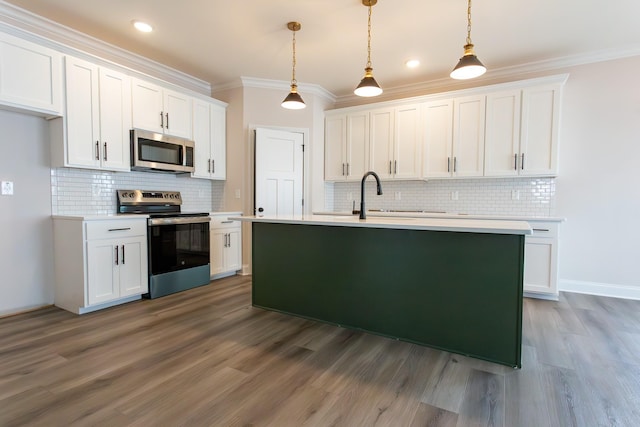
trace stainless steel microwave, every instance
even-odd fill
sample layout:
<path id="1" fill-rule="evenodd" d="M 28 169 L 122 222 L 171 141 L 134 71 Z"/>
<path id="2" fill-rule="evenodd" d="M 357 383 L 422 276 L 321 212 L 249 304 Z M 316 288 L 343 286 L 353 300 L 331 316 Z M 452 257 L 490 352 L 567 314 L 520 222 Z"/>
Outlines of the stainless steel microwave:
<path id="1" fill-rule="evenodd" d="M 194 142 L 186 139 L 166 135 L 159 133 L 138 129 L 131 129 L 131 169 L 135 171 L 144 171 L 178 173 L 188 173 L 194 171 Z"/>

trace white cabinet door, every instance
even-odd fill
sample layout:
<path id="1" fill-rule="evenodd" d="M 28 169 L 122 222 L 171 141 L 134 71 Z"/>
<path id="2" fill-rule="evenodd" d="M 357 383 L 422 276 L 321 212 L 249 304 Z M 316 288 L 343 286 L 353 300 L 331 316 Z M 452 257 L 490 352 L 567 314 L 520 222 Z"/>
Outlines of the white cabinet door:
<path id="1" fill-rule="evenodd" d="M 164 89 L 164 102 L 163 103 L 165 119 L 165 133 L 172 135 L 190 139 L 192 138 L 192 98 L 184 94 Z"/>
<path id="2" fill-rule="evenodd" d="M 521 171 L 523 175 L 532 176 L 542 176 L 557 175 L 558 132 L 561 87 L 557 84 L 523 89 L 522 94 L 521 150 Z"/>
<path id="3" fill-rule="evenodd" d="M 369 169 L 377 173 L 381 179 L 390 179 L 393 175 L 394 130 L 394 113 L 393 109 L 382 109 L 380 110 L 374 110 L 370 112 L 369 155 L 370 156 Z M 365 171 L 358 176 L 362 177 Z"/>
<path id="4" fill-rule="evenodd" d="M 225 271 L 236 271 L 242 269 L 241 256 L 241 232 L 239 228 L 229 229 L 227 233 L 227 245 L 225 253 L 225 258 L 224 262 L 225 266 Z"/>
<path id="5" fill-rule="evenodd" d="M 0 37 L 0 103 L 13 107 L 55 115 L 62 116 L 62 94 L 63 90 L 62 69 L 62 55 L 55 51 L 1 32 Z"/>
<path id="6" fill-rule="evenodd" d="M 100 138 L 102 146 L 102 168 L 117 171 L 130 171 L 130 130 L 132 126 L 131 111 L 131 82 L 129 77 L 121 73 L 101 67 L 99 73 L 99 120 Z"/>
<path id="7" fill-rule="evenodd" d="M 100 133 L 99 72 L 97 65 L 68 56 L 65 59 L 66 99 L 66 166 L 74 166 L 94 168 L 100 168 L 102 156 Z"/>
<path id="8" fill-rule="evenodd" d="M 453 100 L 441 100 L 443 101 L 430 102 L 423 104 L 423 125 L 422 125 L 424 140 L 423 163 L 423 177 L 428 178 L 441 178 L 451 176 L 452 148 L 453 138 L 452 134 L 453 126 Z"/>
<path id="9" fill-rule="evenodd" d="M 325 121 L 325 181 L 340 181 L 345 180 L 346 176 L 346 125 L 347 117 L 345 114 L 326 116 Z"/>
<path id="10" fill-rule="evenodd" d="M 210 250 L 211 254 L 210 267 L 210 272 L 211 276 L 224 272 L 224 258 L 226 239 L 226 229 L 220 229 L 212 228 L 210 231 Z"/>
<path id="11" fill-rule="evenodd" d="M 132 120 L 133 127 L 143 129 L 160 133 L 164 133 L 165 119 L 163 108 L 164 96 L 162 88 L 151 83 L 138 79 L 133 79 L 132 86 Z"/>
<path id="12" fill-rule="evenodd" d="M 211 125 L 212 127 L 211 118 L 210 103 L 200 100 L 194 100 L 193 109 L 193 139 L 195 144 L 194 155 L 194 162 L 195 170 L 192 174 L 193 177 L 204 178 L 211 178 Z"/>
<path id="13" fill-rule="evenodd" d="M 226 107 L 211 104 L 211 175 L 212 179 L 225 180 L 226 178 Z"/>
<path id="14" fill-rule="evenodd" d="M 453 155 L 452 168 L 453 176 L 460 177 L 476 177 L 483 176 L 484 170 L 484 147 L 485 125 L 485 95 L 473 96 L 454 99 Z"/>
<path id="15" fill-rule="evenodd" d="M 119 285 L 120 297 L 124 297 L 132 295 L 140 295 L 148 292 L 147 246 L 144 237 L 135 237 L 122 240 L 118 242 L 120 246 L 119 273 Z"/>
<path id="16" fill-rule="evenodd" d="M 519 167 L 521 155 L 520 150 L 520 116 L 521 94 L 520 90 L 502 92 L 487 95 L 485 147 L 485 176 L 516 176 L 520 174 L 521 168 Z"/>
<path id="17" fill-rule="evenodd" d="M 363 112 L 361 113 L 355 113 L 347 115 L 347 132 L 346 155 L 345 159 L 346 167 L 346 179 L 349 181 L 360 181 L 365 172 L 369 170 L 369 112 Z"/>
<path id="18" fill-rule="evenodd" d="M 420 133 L 420 106 L 417 104 L 395 108 L 395 112 L 394 127 L 395 128 L 393 158 L 393 176 L 397 179 L 416 179 L 420 177 L 421 169 L 421 153 L 422 141 Z"/>
<path id="19" fill-rule="evenodd" d="M 131 127 L 131 109 L 130 78 L 124 74 L 96 66 L 91 63 L 76 58 L 66 57 L 65 64 L 66 94 L 66 166 L 126 171 L 130 170 L 129 132 Z"/>
<path id="20" fill-rule="evenodd" d="M 87 270 L 88 274 L 87 291 L 88 305 L 94 305 L 110 301 L 118 298 L 120 293 L 118 275 L 118 267 L 116 264 L 116 257 L 119 257 L 119 248 L 117 243 L 113 240 L 96 240 L 87 242 Z"/>
<path id="21" fill-rule="evenodd" d="M 525 245 L 524 287 L 524 292 L 530 292 L 557 295 L 557 266 L 557 246 L 554 239 L 531 237 L 527 237 Z"/>

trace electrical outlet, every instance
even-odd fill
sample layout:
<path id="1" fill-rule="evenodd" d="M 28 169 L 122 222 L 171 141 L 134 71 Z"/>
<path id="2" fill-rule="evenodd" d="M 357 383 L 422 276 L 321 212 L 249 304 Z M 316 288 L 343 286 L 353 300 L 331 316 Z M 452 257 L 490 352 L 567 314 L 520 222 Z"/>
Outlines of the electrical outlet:
<path id="1" fill-rule="evenodd" d="M 394 199 L 397 201 L 401 200 L 401 193 L 400 191 L 396 191 L 394 194 Z"/>
<path id="2" fill-rule="evenodd" d="M 8 181 L 2 181 L 1 184 L 1 194 L 4 195 L 12 195 L 14 194 L 13 183 L 14 182 Z"/>
<path id="3" fill-rule="evenodd" d="M 236 189 L 235 192 L 235 197 L 236 199 L 240 199 L 241 198 L 241 194 L 240 189 Z"/>
<path id="4" fill-rule="evenodd" d="M 451 200 L 455 200 L 454 201 L 459 199 L 458 191 L 452 191 L 451 194 Z"/>
<path id="5" fill-rule="evenodd" d="M 512 199 L 513 200 L 520 200 L 520 194 L 519 190 L 512 190 L 512 195 L 511 193 Z"/>

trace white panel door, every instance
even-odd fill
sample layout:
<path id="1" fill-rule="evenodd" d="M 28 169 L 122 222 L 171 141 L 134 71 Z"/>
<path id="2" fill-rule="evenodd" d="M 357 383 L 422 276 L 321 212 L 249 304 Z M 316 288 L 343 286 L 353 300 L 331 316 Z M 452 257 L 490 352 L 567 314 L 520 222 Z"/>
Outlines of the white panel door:
<path id="1" fill-rule="evenodd" d="M 192 138 L 192 98 L 182 93 L 171 91 L 164 89 L 164 102 L 163 102 L 165 118 L 164 124 L 165 126 L 165 133 L 172 135 L 190 139 Z"/>
<path id="2" fill-rule="evenodd" d="M 215 105 L 211 105 L 211 177 L 215 179 L 226 180 L 226 108 Z"/>
<path id="3" fill-rule="evenodd" d="M 395 136 L 394 134 L 393 173 L 394 177 L 398 179 L 415 179 L 420 177 L 421 167 L 421 151 L 422 143 L 419 126 L 420 122 L 420 106 L 416 104 L 396 108 L 395 113 Z"/>
<path id="4" fill-rule="evenodd" d="M 487 94 L 486 119 L 485 154 L 485 176 L 515 176 L 519 174 L 520 140 L 520 109 L 521 99 L 520 90 Z"/>
<path id="5" fill-rule="evenodd" d="M 163 91 L 161 87 L 145 81 L 137 79 L 133 79 L 132 88 L 132 119 L 133 127 L 143 129 L 160 133 L 164 133 L 165 120 L 163 113 Z"/>
<path id="6" fill-rule="evenodd" d="M 370 147 L 369 151 L 370 161 L 370 167 L 358 176 L 362 177 L 367 170 L 371 170 L 377 173 L 381 179 L 387 179 L 393 177 L 394 127 L 394 113 L 393 109 L 386 109 L 382 110 L 377 110 L 370 112 Z"/>
<path id="7" fill-rule="evenodd" d="M 117 241 L 109 240 L 97 240 L 87 242 L 87 253 L 88 283 L 87 285 L 88 305 L 97 304 L 113 300 L 119 297 L 118 268 L 116 264 L 116 257 L 119 257 Z"/>
<path id="8" fill-rule="evenodd" d="M 340 115 L 336 116 L 327 116 L 325 119 L 325 181 L 340 181 L 346 179 L 346 115 Z"/>
<path id="9" fill-rule="evenodd" d="M 123 239 L 120 243 L 119 275 L 120 293 L 120 297 L 143 294 L 148 291 L 147 248 L 145 238 L 131 238 L 129 239 Z"/>
<path id="10" fill-rule="evenodd" d="M 268 216 L 277 215 L 297 215 L 302 214 L 303 202 L 303 134 L 285 131 L 265 129 L 256 129 L 255 150 L 255 204 L 256 214 L 263 214 Z"/>
<path id="11" fill-rule="evenodd" d="M 476 177 L 483 176 L 484 172 L 484 152 L 485 120 L 485 95 L 467 97 L 454 99 L 453 155 L 453 176 L 462 177 Z"/>
<path id="12" fill-rule="evenodd" d="M 360 181 L 365 172 L 370 169 L 369 156 L 369 112 L 362 112 L 360 113 L 352 113 L 347 116 L 347 133 L 346 156 L 346 179 L 353 181 Z"/>
<path id="13" fill-rule="evenodd" d="M 530 176 L 534 175 L 557 175 L 557 137 L 558 133 L 560 90 L 559 86 L 544 86 L 534 88 L 524 89 L 522 96 L 521 154 L 521 174 Z"/>
<path id="14" fill-rule="evenodd" d="M 194 159 L 195 170 L 192 174 L 193 177 L 204 178 L 210 178 L 211 174 L 211 126 L 210 103 L 202 100 L 194 100 L 193 107 L 193 139 L 195 144 Z"/>

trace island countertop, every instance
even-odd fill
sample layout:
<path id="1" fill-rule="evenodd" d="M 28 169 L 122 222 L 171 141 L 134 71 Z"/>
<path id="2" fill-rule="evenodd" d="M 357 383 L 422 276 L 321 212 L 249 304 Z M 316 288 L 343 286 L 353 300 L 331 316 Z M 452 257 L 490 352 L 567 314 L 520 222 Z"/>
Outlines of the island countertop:
<path id="1" fill-rule="evenodd" d="M 369 216 L 361 221 L 357 215 L 348 216 L 344 215 L 295 215 L 293 216 L 246 216 L 230 217 L 230 219 L 247 222 L 255 222 L 289 224 L 349 227 L 380 228 L 414 230 L 460 232 L 500 234 L 509 234 L 528 235 L 532 234 L 531 226 L 525 221 L 489 220 L 454 218 L 418 218 Z"/>

